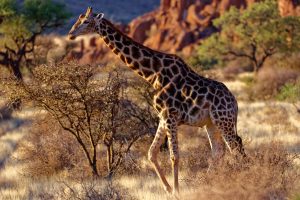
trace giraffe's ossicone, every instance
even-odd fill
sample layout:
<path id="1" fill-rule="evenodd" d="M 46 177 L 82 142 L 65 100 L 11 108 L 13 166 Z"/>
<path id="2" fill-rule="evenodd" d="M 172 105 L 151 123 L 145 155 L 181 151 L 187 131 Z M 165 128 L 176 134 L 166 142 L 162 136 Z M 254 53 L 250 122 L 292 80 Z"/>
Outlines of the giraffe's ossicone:
<path id="1" fill-rule="evenodd" d="M 124 63 L 136 73 L 147 81 L 156 89 L 156 93 L 154 97 L 154 107 L 157 111 L 160 121 L 158 129 L 148 154 L 149 159 L 153 164 L 156 172 L 161 180 L 166 191 L 171 192 L 172 188 L 168 183 L 157 161 L 157 156 L 159 148 L 167 135 L 168 140 L 172 165 L 172 170 L 174 178 L 173 187 L 173 192 L 178 192 L 178 166 L 179 158 L 177 136 L 177 127 L 183 124 L 200 127 L 206 127 L 212 151 L 212 155 L 213 161 L 221 160 L 225 152 L 225 146 L 227 146 L 231 152 L 236 151 L 245 156 L 241 138 L 237 134 L 236 126 L 237 120 L 238 108 L 236 99 L 223 83 L 200 76 L 188 66 L 182 59 L 175 55 L 159 52 L 146 47 L 134 41 L 114 27 L 108 20 L 104 18 L 102 13 L 95 15 L 89 7 L 85 14 L 80 15 L 77 21 L 74 25 L 69 33 L 69 38 L 74 40 L 77 36 L 97 32 L 107 45 Z"/>

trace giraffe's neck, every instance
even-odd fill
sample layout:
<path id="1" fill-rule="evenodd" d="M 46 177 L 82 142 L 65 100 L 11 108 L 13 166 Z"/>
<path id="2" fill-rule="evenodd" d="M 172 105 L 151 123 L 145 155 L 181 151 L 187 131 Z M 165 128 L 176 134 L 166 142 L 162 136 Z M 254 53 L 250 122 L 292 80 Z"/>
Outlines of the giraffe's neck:
<path id="1" fill-rule="evenodd" d="M 157 80 L 159 79 L 158 75 L 161 70 L 162 64 L 161 58 L 163 58 L 164 54 L 150 49 L 134 41 L 130 38 L 122 33 L 116 28 L 106 19 L 102 19 L 98 24 L 96 30 L 110 49 L 130 68 L 147 81 L 155 87 L 157 87 Z"/>

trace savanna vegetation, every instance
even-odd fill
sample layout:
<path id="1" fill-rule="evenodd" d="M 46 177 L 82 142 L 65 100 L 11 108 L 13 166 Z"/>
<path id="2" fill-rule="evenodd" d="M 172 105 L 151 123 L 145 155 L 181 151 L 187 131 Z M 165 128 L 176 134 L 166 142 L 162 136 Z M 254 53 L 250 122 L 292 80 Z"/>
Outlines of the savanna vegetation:
<path id="1" fill-rule="evenodd" d="M 300 96 L 298 80 L 299 80 L 299 61 L 298 63 L 300 43 L 299 36 L 300 18 L 296 16 L 289 16 L 283 17 L 279 14 L 277 1 L 272 0 L 268 0 L 258 3 L 256 3 L 244 10 L 240 10 L 234 7 L 220 17 L 213 21 L 214 26 L 220 31 L 213 34 L 203 41 L 199 47 L 196 56 L 192 59 L 192 63 L 206 69 L 214 68 L 222 66 L 228 66 L 225 70 L 225 76 L 230 76 L 234 73 L 234 76 L 242 71 L 251 71 L 255 72 L 254 77 L 249 77 L 242 80 L 249 84 L 249 92 L 252 98 L 273 98 L 290 100 L 296 97 L 287 98 L 287 95 L 294 96 Z"/>
<path id="2" fill-rule="evenodd" d="M 253 72 L 258 72 L 264 65 L 267 60 L 278 54 L 285 56 L 289 55 L 295 52 L 299 52 L 300 45 L 299 40 L 300 35 L 298 30 L 300 23 L 299 17 L 292 16 L 282 17 L 279 14 L 277 2 L 272 0 L 268 0 L 261 3 L 257 3 L 242 11 L 234 7 L 213 22 L 215 27 L 221 30 L 217 33 L 213 34 L 205 40 L 203 41 L 198 50 L 198 54 L 200 63 L 222 64 L 226 61 L 241 58 L 251 63 Z"/>
<path id="3" fill-rule="evenodd" d="M 5 67 L 12 72 L 15 77 L 21 80 L 23 79 L 23 72 L 26 69 L 31 72 L 32 67 L 35 66 L 39 55 L 35 51 L 37 37 L 47 31 L 63 25 L 70 16 L 70 13 L 65 8 L 64 4 L 49 0 L 26 0 L 19 5 L 16 0 L 2 0 L 0 3 L 0 32 L 1 36 L 0 45 L 0 63 L 2 67 Z"/>
<path id="4" fill-rule="evenodd" d="M 0 198 L 7 199 L 171 199 L 164 192 L 154 171 L 147 159 L 147 152 L 153 139 L 158 123 L 156 114 L 152 107 L 153 88 L 117 62 L 108 63 L 105 67 L 96 64 L 82 65 L 75 62 L 60 62 L 47 64 L 44 53 L 49 49 L 49 33 L 65 23 L 71 15 L 64 4 L 53 0 L 26 0 L 21 2 L 12 0 L 1 0 L 0 5 L 0 107 L 0 147 Z M 232 8 L 213 22 L 218 31 L 202 41 L 192 59 L 192 67 L 204 75 L 223 81 L 232 90 L 239 102 L 238 132 L 243 139 L 250 162 L 241 162 L 228 153 L 220 166 L 212 171 L 207 171 L 211 154 L 205 130 L 182 126 L 179 131 L 181 199 L 289 199 L 298 200 L 300 196 L 300 123 L 300 64 L 299 59 L 300 37 L 299 33 L 300 17 L 283 17 L 279 15 L 276 1 L 267 0 L 256 3 L 242 11 Z M 164 170 L 171 174 L 167 141 L 161 146 L 159 159 Z M 7 109 L 16 102 L 23 102 L 17 110 Z"/>

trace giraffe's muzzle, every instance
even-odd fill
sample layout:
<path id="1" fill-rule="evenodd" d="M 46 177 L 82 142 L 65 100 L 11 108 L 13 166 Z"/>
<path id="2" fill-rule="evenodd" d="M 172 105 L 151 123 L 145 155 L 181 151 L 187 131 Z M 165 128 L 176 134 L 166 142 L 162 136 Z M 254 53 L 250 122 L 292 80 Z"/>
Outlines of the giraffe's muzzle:
<path id="1" fill-rule="evenodd" d="M 77 37 L 71 34 L 69 34 L 68 37 L 70 40 L 73 40 Z"/>

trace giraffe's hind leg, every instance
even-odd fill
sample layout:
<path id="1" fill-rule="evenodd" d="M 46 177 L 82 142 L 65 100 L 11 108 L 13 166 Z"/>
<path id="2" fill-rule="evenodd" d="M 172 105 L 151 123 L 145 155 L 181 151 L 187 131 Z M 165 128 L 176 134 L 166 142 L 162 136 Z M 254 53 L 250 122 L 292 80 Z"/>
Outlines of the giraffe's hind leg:
<path id="1" fill-rule="evenodd" d="M 178 146 L 177 131 L 177 127 L 176 120 L 173 118 L 169 118 L 167 121 L 167 126 L 166 124 L 168 141 L 169 144 L 170 156 L 172 167 L 172 171 L 174 180 L 173 185 L 173 194 L 178 194 L 179 192 L 178 173 L 179 155 Z"/>
<path id="2" fill-rule="evenodd" d="M 210 164 L 209 169 L 216 166 L 221 161 L 224 156 L 225 152 L 225 143 L 222 136 L 222 133 L 214 124 L 210 123 L 206 126 L 206 129 L 209 141 L 211 147 L 212 155 L 212 159 Z"/>

